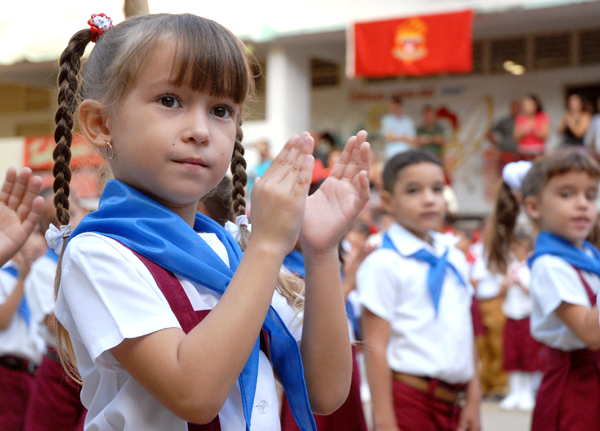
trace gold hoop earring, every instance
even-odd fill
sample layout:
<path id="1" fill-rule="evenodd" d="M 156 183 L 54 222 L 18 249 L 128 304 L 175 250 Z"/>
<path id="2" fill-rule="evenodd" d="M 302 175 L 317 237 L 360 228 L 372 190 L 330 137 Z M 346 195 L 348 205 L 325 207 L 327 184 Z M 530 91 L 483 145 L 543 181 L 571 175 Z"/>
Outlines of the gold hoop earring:
<path id="1" fill-rule="evenodd" d="M 114 159 L 114 152 L 113 148 L 111 144 L 108 140 L 105 140 L 105 144 L 106 143 L 108 147 L 106 151 L 107 153 L 107 158 L 111 160 Z"/>

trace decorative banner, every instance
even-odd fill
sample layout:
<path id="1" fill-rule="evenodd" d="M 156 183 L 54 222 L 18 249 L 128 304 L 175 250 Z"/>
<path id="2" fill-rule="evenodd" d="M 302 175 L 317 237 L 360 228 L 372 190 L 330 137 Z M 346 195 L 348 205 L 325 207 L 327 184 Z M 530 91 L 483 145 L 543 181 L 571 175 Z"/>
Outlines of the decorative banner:
<path id="1" fill-rule="evenodd" d="M 401 75 L 414 76 L 448 73 L 467 73 L 472 71 L 472 34 L 473 12 L 468 10 L 460 12 L 355 24 L 353 37 L 354 49 L 349 49 L 354 55 L 354 61 L 350 60 L 351 76 L 358 77 L 388 77 Z"/>
<path id="2" fill-rule="evenodd" d="M 53 158 L 52 154 L 56 145 L 53 136 L 39 136 L 35 137 L 29 137 L 25 138 L 24 156 L 24 166 L 30 167 L 34 171 L 38 171 L 51 170 L 53 165 Z M 100 155 L 84 137 L 80 135 L 74 135 L 71 148 L 72 157 L 71 162 L 71 168 L 75 169 L 83 167 L 98 167 L 105 162 L 104 158 Z"/>

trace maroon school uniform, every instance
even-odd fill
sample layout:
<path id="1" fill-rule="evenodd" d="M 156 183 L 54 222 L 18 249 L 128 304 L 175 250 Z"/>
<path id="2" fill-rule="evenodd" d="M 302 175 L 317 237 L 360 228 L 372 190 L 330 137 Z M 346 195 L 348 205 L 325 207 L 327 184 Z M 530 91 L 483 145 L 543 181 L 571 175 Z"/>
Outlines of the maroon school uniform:
<path id="1" fill-rule="evenodd" d="M 24 431 L 83 431 L 86 410 L 80 402 L 80 385 L 67 375 L 59 361 L 57 354 L 51 347 L 44 357 L 33 382 L 26 415 Z"/>
<path id="2" fill-rule="evenodd" d="M 318 431 L 367 431 L 367 427 L 364 415 L 360 393 L 360 374 L 356 357 L 356 350 L 353 345 L 352 354 L 353 368 L 351 386 L 348 397 L 342 406 L 332 414 L 327 416 L 315 415 L 314 416 Z M 281 416 L 281 427 L 282 431 L 299 431 L 286 398 L 285 394 L 282 401 Z"/>
<path id="3" fill-rule="evenodd" d="M 563 351 L 543 345 L 541 358 L 544 375 L 537 397 L 532 420 L 532 431 L 579 431 L 600 430 L 600 352 L 595 352 L 588 349 L 580 349 L 572 351 Z M 596 297 L 587 282 L 578 270 L 581 279 L 593 307 L 596 303 Z"/>
<path id="4" fill-rule="evenodd" d="M 514 371 L 535 372 L 541 370 L 540 351 L 542 344 L 537 341 L 531 336 L 530 327 L 530 318 L 518 319 L 520 320 L 511 319 L 507 319 L 504 329 L 503 369 L 506 371 Z"/>

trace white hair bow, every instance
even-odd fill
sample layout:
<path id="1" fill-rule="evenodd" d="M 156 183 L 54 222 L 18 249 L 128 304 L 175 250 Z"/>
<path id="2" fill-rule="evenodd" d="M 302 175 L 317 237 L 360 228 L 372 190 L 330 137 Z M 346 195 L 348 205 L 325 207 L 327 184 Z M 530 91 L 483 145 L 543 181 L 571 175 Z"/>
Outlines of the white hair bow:
<path id="1" fill-rule="evenodd" d="M 520 161 L 518 162 L 512 162 L 508 164 L 503 168 L 502 175 L 503 180 L 511 189 L 520 190 L 523 180 L 529 171 L 532 165 L 532 163 L 528 161 Z"/>
<path id="2" fill-rule="evenodd" d="M 68 238 L 72 233 L 72 229 L 70 224 L 66 225 L 61 225 L 60 231 L 55 225 L 51 224 L 48 230 L 46 231 L 45 236 L 46 241 L 49 247 L 53 249 L 57 254 L 61 254 L 64 238 Z"/>
<path id="3" fill-rule="evenodd" d="M 251 230 L 251 226 L 248 219 L 246 215 L 237 216 L 235 224 L 229 221 L 227 221 L 225 225 L 225 229 L 230 233 L 237 242 L 239 242 L 241 238 L 240 230 L 240 226 L 243 225 L 247 227 L 250 232 Z"/>

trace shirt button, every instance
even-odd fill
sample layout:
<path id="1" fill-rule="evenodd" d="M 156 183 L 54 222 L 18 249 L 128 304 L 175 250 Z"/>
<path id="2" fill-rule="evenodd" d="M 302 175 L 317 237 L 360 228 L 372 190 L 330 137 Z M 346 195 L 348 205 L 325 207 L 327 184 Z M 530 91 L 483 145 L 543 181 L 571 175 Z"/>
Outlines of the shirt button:
<path id="1" fill-rule="evenodd" d="M 267 412 L 268 408 L 268 404 L 265 400 L 261 400 L 258 404 L 255 405 L 259 413 L 264 414 Z"/>

